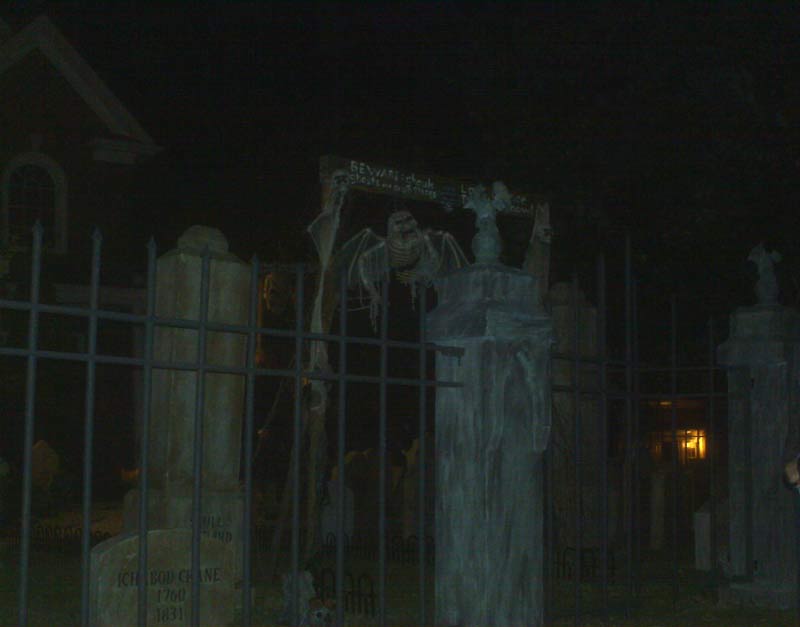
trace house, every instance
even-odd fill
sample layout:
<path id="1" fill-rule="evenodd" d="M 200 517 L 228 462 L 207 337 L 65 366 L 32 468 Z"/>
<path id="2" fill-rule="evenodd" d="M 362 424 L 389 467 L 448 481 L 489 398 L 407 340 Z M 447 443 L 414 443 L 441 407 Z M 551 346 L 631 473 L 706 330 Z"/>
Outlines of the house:
<path id="1" fill-rule="evenodd" d="M 26 301 L 30 272 L 31 228 L 38 219 L 43 226 L 42 302 L 85 307 L 88 303 L 93 228 L 98 227 L 106 242 L 121 240 L 136 216 L 133 204 L 136 170 L 161 148 L 48 17 L 42 16 L 15 30 L 0 18 L 0 281 L 1 297 Z M 83 387 L 83 364 L 42 359 L 39 367 L 40 389 L 37 393 L 36 430 L 67 451 L 79 451 L 83 417 L 82 395 L 68 392 Z M 131 464 L 134 413 L 140 412 L 140 377 L 133 372 L 113 372 L 100 368 L 97 373 L 96 438 L 104 443 L 123 442 L 125 449 L 106 445 L 107 455 L 98 460 L 98 472 L 109 477 L 117 460 Z M 144 311 L 144 289 L 130 286 L 134 272 L 144 270 L 144 254 L 138 264 L 123 246 L 104 253 L 99 298 L 101 308 L 138 313 Z M 39 322 L 38 347 L 78 353 L 86 350 L 87 318 L 73 315 L 48 320 L 43 313 Z M 8 456 L 18 455 L 24 403 L 17 390 L 23 388 L 21 370 L 6 356 L 2 363 L 6 373 L 0 394 L 0 411 L 11 419 Z M 98 351 L 138 355 L 142 342 L 140 329 L 99 329 Z M 0 345 L 20 346 L 27 336 L 27 313 L 0 308 Z M 116 269 L 106 261 L 122 258 Z M 70 399 L 61 403 L 50 402 L 57 397 Z"/>
<path id="2" fill-rule="evenodd" d="M 44 226 L 43 241 L 48 259 L 73 272 L 88 261 L 89 235 L 96 225 L 107 236 L 131 214 L 133 176 L 137 166 L 160 150 L 150 135 L 110 90 L 47 16 L 40 16 L 16 32 L 0 19 L 0 243 L 5 251 L 29 250 L 32 226 L 38 218 Z"/>

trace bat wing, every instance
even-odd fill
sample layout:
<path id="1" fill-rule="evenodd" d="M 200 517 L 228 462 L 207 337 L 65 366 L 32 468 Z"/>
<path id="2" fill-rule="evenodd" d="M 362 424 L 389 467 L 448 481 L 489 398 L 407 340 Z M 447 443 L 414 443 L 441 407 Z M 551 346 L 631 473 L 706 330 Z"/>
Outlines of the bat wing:
<path id="1" fill-rule="evenodd" d="M 432 233 L 431 238 L 439 257 L 439 264 L 434 276 L 440 276 L 451 272 L 465 266 L 469 265 L 469 261 L 457 241 L 450 233 L 438 231 Z"/>
<path id="2" fill-rule="evenodd" d="M 361 267 L 363 258 L 367 257 L 370 261 L 369 265 L 383 264 L 388 268 L 388 259 L 385 246 L 385 240 L 376 234 L 369 228 L 365 228 L 344 243 L 337 254 L 334 270 L 339 273 L 345 272 L 347 276 L 348 287 L 352 288 L 363 282 Z"/>
<path id="3" fill-rule="evenodd" d="M 369 308 L 374 328 L 380 300 L 380 293 L 381 283 L 388 278 L 389 265 L 388 252 L 385 239 L 378 236 L 370 229 L 366 228 L 345 243 L 338 256 L 339 272 L 346 272 L 349 289 L 358 288 L 357 304 L 355 309 Z M 368 298 L 363 295 L 366 290 Z"/>

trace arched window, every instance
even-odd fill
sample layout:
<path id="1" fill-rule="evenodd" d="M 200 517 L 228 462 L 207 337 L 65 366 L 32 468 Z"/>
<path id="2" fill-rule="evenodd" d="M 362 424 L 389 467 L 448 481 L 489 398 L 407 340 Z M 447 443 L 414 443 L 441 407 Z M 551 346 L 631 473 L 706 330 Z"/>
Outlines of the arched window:
<path id="1" fill-rule="evenodd" d="M 3 171 L 2 188 L 3 243 L 14 247 L 27 248 L 31 240 L 31 230 L 36 221 L 40 220 L 44 229 L 43 236 L 43 246 L 47 249 L 56 252 L 66 252 L 66 186 L 63 171 L 54 161 L 39 153 L 30 153 L 13 159 Z"/>

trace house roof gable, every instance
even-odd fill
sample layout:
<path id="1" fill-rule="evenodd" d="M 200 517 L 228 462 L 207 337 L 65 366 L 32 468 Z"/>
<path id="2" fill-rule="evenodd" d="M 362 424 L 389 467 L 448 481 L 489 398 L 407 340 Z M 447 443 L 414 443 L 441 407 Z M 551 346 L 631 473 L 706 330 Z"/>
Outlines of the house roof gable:
<path id="1" fill-rule="evenodd" d="M 46 16 L 40 16 L 17 33 L 6 38 L 2 36 L 4 23 L 0 25 L 0 75 L 34 50 L 39 50 L 64 77 L 86 103 L 89 108 L 94 111 L 114 136 L 123 137 L 140 145 L 138 151 L 152 154 L 159 150 L 152 138 L 126 108 L 114 95 L 89 65 Z"/>

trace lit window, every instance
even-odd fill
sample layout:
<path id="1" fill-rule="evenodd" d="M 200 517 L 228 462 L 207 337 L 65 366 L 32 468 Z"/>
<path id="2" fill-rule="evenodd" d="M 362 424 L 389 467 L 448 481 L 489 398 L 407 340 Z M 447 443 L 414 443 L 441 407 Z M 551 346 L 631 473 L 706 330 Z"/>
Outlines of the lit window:
<path id="1" fill-rule="evenodd" d="M 679 463 L 685 463 L 691 460 L 701 460 L 706 458 L 706 435 L 704 429 L 687 429 L 683 430 L 677 430 L 675 434 L 678 446 L 677 450 Z M 658 459 L 668 459 L 672 456 L 673 434 L 671 430 L 651 433 L 651 439 L 650 448 L 653 455 Z"/>

